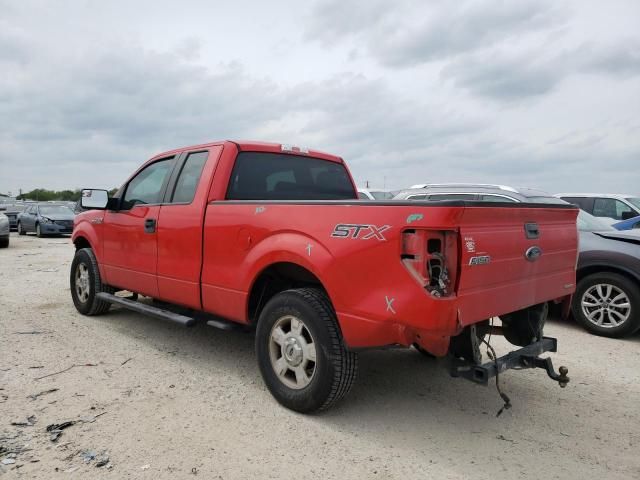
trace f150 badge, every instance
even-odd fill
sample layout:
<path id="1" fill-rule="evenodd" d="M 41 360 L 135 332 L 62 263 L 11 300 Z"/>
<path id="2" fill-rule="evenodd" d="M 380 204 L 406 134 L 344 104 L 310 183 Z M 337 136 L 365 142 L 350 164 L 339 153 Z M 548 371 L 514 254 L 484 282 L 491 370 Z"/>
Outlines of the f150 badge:
<path id="1" fill-rule="evenodd" d="M 382 233 L 392 227 L 388 225 L 379 226 L 367 224 L 337 224 L 334 229 L 331 235 L 332 237 L 341 238 L 347 238 L 367 240 L 375 238 L 380 241 L 386 241 L 386 237 Z"/>
<path id="2" fill-rule="evenodd" d="M 479 265 L 489 264 L 492 258 L 488 255 L 483 255 L 481 256 L 474 256 L 470 258 L 469 263 L 470 266 Z"/>

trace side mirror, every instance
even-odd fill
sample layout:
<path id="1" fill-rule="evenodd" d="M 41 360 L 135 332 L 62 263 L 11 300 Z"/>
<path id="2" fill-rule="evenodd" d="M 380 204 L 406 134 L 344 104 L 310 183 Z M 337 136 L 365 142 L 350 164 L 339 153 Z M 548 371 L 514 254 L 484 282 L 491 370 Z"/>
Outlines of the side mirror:
<path id="1" fill-rule="evenodd" d="M 108 197 L 108 192 L 105 190 L 87 189 L 83 189 L 81 193 L 81 197 L 80 202 L 81 207 L 87 209 L 106 209 L 109 198 Z"/>
<path id="2" fill-rule="evenodd" d="M 622 220 L 627 220 L 635 217 L 638 216 L 636 212 L 629 211 L 625 211 L 621 213 Z"/>

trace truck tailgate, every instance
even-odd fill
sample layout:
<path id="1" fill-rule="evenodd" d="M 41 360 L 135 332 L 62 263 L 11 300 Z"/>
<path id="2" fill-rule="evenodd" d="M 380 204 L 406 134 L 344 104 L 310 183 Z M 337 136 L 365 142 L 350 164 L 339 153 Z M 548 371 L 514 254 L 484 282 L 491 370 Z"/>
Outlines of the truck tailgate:
<path id="1" fill-rule="evenodd" d="M 538 303 L 570 294 L 575 290 L 575 270 L 577 257 L 578 239 L 576 224 L 577 210 L 543 207 L 499 208 L 491 207 L 466 207 L 460 223 L 460 271 L 457 293 L 462 303 L 460 322 L 465 325 L 492 313 L 505 314 Z M 490 298 L 492 302 L 482 301 L 483 297 Z"/>

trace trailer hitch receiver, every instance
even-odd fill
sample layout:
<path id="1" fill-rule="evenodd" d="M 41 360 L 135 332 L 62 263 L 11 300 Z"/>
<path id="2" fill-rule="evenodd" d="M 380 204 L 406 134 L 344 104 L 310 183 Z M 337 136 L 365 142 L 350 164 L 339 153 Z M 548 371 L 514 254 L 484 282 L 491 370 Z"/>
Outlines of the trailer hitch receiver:
<path id="1" fill-rule="evenodd" d="M 538 341 L 481 365 L 455 358 L 451 360 L 450 372 L 452 376 L 465 378 L 479 384 L 487 385 L 490 379 L 509 369 L 543 368 L 548 376 L 559 384 L 563 389 L 569 382 L 568 369 L 562 365 L 559 369 L 559 373 L 555 372 L 551 358 L 540 358 L 539 355 L 545 352 L 557 352 L 557 339 L 550 337 L 544 337 Z"/>

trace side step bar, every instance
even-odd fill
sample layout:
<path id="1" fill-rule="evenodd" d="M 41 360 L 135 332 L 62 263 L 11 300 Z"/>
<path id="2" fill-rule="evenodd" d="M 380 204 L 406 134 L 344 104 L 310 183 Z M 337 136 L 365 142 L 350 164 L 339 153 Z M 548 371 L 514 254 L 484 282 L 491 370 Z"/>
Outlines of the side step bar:
<path id="1" fill-rule="evenodd" d="M 99 299 L 110 303 L 119 305 L 127 309 L 140 313 L 176 323 L 186 327 L 193 327 L 198 321 L 194 318 L 179 314 L 160 308 L 156 307 L 104 292 L 100 292 L 96 294 Z"/>

